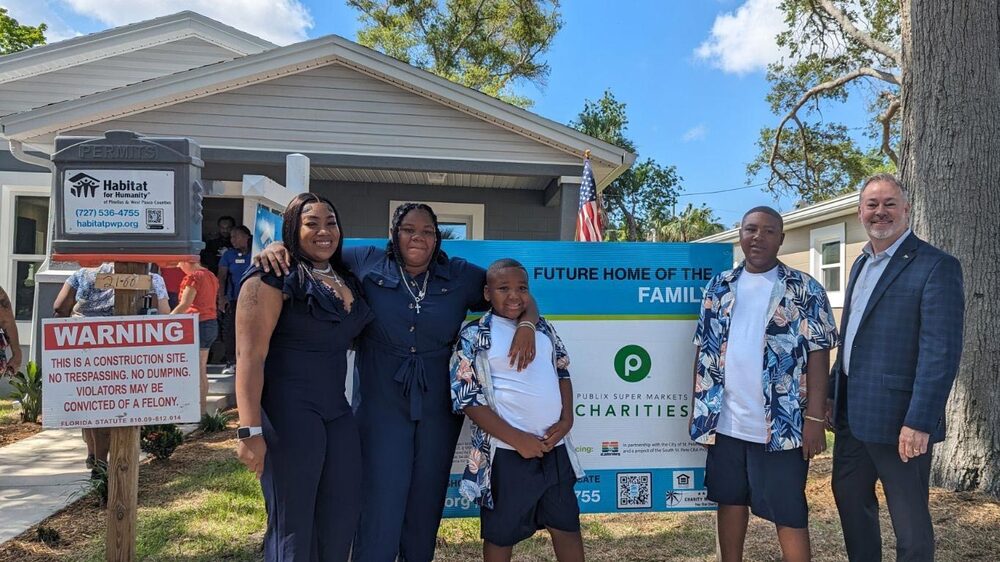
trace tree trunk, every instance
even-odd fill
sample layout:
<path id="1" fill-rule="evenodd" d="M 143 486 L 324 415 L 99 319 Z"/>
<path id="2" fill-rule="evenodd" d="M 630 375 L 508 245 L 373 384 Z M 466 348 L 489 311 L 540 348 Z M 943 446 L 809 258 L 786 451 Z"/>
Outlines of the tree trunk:
<path id="1" fill-rule="evenodd" d="M 623 203 L 620 207 L 625 220 L 626 241 L 638 241 L 638 227 L 637 220 L 634 215 L 627 208 Z"/>
<path id="2" fill-rule="evenodd" d="M 1000 337 L 1000 295 L 996 289 L 1000 274 L 1000 195 L 997 184 L 1000 173 L 1000 6 L 995 0 L 944 1 L 940 0 L 902 0 L 903 70 L 901 177 L 911 194 L 913 228 L 920 236 L 958 258 L 963 266 L 965 288 L 965 318 L 962 363 L 947 408 L 947 439 L 935 447 L 932 477 L 934 484 L 956 490 L 980 490 L 995 496 L 1000 495 Z"/>

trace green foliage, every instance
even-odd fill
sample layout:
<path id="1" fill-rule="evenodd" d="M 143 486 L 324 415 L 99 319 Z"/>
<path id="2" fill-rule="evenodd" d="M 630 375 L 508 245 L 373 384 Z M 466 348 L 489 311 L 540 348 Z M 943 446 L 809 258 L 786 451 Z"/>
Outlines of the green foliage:
<path id="1" fill-rule="evenodd" d="M 230 422 L 236 418 L 237 414 L 231 411 L 227 412 L 216 410 L 214 414 L 204 413 L 199 423 L 199 429 L 205 433 L 213 433 L 225 430 Z"/>
<path id="2" fill-rule="evenodd" d="M 675 204 L 680 180 L 674 166 L 662 166 L 652 159 L 637 162 L 602 191 L 602 201 L 611 225 L 607 233 L 609 240 L 643 241 L 653 224 L 665 221 L 670 215 L 670 208 Z M 591 136 L 636 153 L 636 145 L 626 137 L 628 122 L 625 103 L 616 100 L 612 92 L 607 90 L 599 101 L 586 100 L 583 109 L 576 120 L 569 125 Z"/>
<path id="3" fill-rule="evenodd" d="M 531 101 L 512 92 L 514 84 L 522 79 L 543 85 L 550 68 L 540 57 L 549 49 L 556 34 L 562 26 L 558 0 L 368 0 L 347 0 L 348 5 L 359 10 L 362 28 L 358 33 L 358 42 L 409 64 L 521 107 L 530 107 Z"/>
<path id="4" fill-rule="evenodd" d="M 142 450 L 150 454 L 155 458 L 161 460 L 168 459 L 179 445 L 183 442 L 183 435 L 179 428 L 173 424 L 142 426 L 140 436 L 140 445 Z"/>
<path id="5" fill-rule="evenodd" d="M 775 155 L 775 166 L 780 172 L 771 176 L 767 185 L 772 193 L 792 193 L 808 203 L 822 201 L 855 190 L 864 178 L 876 173 L 895 171 L 895 167 L 890 160 L 875 147 L 863 151 L 852 138 L 847 127 L 839 123 L 803 122 L 806 132 L 786 129 L 782 136 L 779 148 Z M 757 144 L 759 151 L 757 156 L 747 167 L 747 174 L 752 177 L 768 171 L 768 162 L 774 143 L 775 128 L 762 128 Z"/>
<path id="6" fill-rule="evenodd" d="M 29 361 L 24 370 L 10 376 L 10 384 L 14 389 L 7 397 L 20 403 L 21 409 L 21 422 L 27 422 L 36 423 L 41 413 L 42 383 L 42 374 L 40 369 L 34 361 Z"/>
<path id="7" fill-rule="evenodd" d="M 21 24 L 15 19 L 9 16 L 6 8 L 0 6 L 0 55 L 8 54 L 20 51 L 36 45 L 45 44 L 44 33 L 48 27 L 43 23 L 35 27 Z"/>
<path id="8" fill-rule="evenodd" d="M 901 95 L 899 81 L 900 20 L 898 0 L 829 0 L 836 13 L 826 10 L 820 0 L 782 0 L 780 7 L 785 15 L 786 30 L 777 36 L 778 43 L 789 55 L 768 68 L 768 78 L 772 87 L 766 99 L 775 115 L 788 118 L 775 149 L 775 127 L 762 128 L 757 143 L 759 153 L 746 169 L 750 179 L 767 174 L 767 190 L 775 194 L 794 194 L 809 202 L 819 201 L 857 188 L 859 181 L 873 173 L 895 170 L 893 147 L 899 144 L 900 118 L 898 110 Z M 823 121 L 823 109 L 847 101 L 852 94 L 864 96 L 871 118 L 860 137 L 844 125 Z"/>
<path id="9" fill-rule="evenodd" d="M 71 501 L 75 501 L 82 498 L 93 498 L 101 507 L 106 506 L 108 498 L 109 481 L 108 466 L 103 462 L 97 462 L 91 472 L 90 478 L 84 482 L 83 486 L 70 496 Z"/>
<path id="10" fill-rule="evenodd" d="M 656 241 L 675 242 L 689 242 L 726 230 L 712 210 L 705 205 L 696 208 L 692 204 L 688 204 L 681 214 L 672 217 L 656 229 Z"/>

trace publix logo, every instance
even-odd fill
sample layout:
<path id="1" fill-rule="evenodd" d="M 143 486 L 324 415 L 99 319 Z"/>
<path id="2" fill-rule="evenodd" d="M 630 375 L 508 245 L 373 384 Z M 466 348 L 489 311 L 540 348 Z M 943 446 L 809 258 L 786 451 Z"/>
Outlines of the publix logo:
<path id="1" fill-rule="evenodd" d="M 614 359 L 614 367 L 617 374 L 622 380 L 632 383 L 640 381 L 647 377 L 651 369 L 651 359 L 649 353 L 642 347 L 638 345 L 626 345 L 619 350 Z"/>

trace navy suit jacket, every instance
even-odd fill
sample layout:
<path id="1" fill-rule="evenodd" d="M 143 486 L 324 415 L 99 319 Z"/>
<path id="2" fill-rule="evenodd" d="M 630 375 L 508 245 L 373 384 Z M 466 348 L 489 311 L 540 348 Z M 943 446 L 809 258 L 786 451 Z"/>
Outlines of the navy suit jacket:
<path id="1" fill-rule="evenodd" d="M 835 401 L 846 399 L 849 425 L 852 433 L 861 441 L 896 445 L 902 425 L 930 434 L 930 442 L 942 441 L 945 433 L 945 408 L 960 362 L 964 313 L 964 294 L 961 268 L 957 259 L 910 234 L 895 252 L 875 287 L 853 338 L 846 397 L 839 397 L 844 351 L 842 342 L 831 376 L 831 395 Z M 846 293 L 841 325 L 845 343 L 853 288 L 867 256 L 863 253 L 853 265 Z"/>

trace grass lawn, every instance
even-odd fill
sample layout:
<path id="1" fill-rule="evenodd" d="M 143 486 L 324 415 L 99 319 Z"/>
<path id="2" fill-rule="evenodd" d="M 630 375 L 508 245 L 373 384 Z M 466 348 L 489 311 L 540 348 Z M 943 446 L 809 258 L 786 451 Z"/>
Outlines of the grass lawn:
<path id="1" fill-rule="evenodd" d="M 162 561 L 259 561 L 265 518 L 258 482 L 233 458 L 234 443 L 229 432 L 198 438 L 181 446 L 169 461 L 141 465 L 137 551 L 139 560 Z M 681 514 L 614 514 L 586 515 L 581 522 L 589 561 L 706 561 L 715 559 L 714 513 L 685 513 Z M 930 495 L 938 542 L 938 561 L 1000 560 L 1000 502 L 975 494 L 959 494 L 933 489 Z M 60 540 L 49 546 L 39 541 L 37 527 L 0 547 L 0 562 L 103 561 L 104 514 L 91 499 L 83 499 L 42 523 L 43 527 L 57 531 Z M 831 462 L 828 454 L 813 463 L 809 489 L 814 560 L 821 561 L 845 561 L 839 523 L 829 487 Z M 438 536 L 437 560 L 455 562 L 481 559 L 478 519 L 445 520 Z M 780 560 L 772 526 L 754 517 L 748 534 L 746 560 L 771 561 Z M 553 560 L 547 536 L 541 532 L 515 549 L 515 561 Z M 884 509 L 885 560 L 894 560 L 891 526 Z"/>
<path id="2" fill-rule="evenodd" d="M 8 399 L 0 399 L 0 425 L 7 425 L 11 423 L 17 423 L 19 417 L 17 407 L 13 401 Z"/>
<path id="3" fill-rule="evenodd" d="M 0 401 L 0 447 L 36 434 L 41 430 L 40 424 L 30 423 L 20 423 L 20 408 L 18 404 L 10 399 L 2 398 Z"/>

